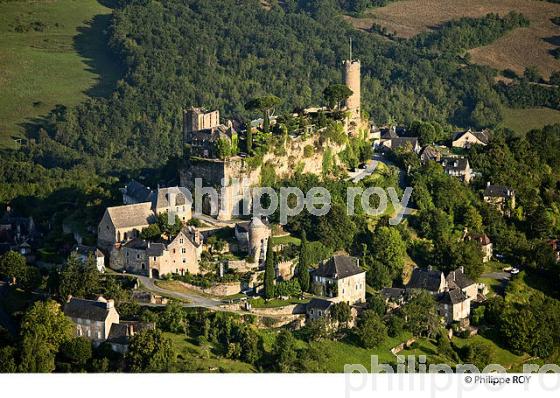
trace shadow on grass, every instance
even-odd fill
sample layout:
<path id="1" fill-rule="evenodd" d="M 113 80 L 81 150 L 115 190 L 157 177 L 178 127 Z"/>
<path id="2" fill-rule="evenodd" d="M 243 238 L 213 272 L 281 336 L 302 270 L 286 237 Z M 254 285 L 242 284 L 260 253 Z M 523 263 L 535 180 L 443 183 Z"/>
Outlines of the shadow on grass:
<path id="1" fill-rule="evenodd" d="M 122 77 L 124 70 L 123 66 L 115 55 L 110 50 L 108 44 L 109 36 L 108 31 L 112 17 L 109 13 L 108 15 L 98 15 L 88 22 L 87 26 L 79 28 L 78 33 L 74 38 L 74 47 L 80 56 L 84 58 L 89 71 L 98 75 L 98 80 L 96 84 L 85 92 L 88 96 L 95 97 L 105 97 L 111 94 L 115 87 L 118 80 Z"/>

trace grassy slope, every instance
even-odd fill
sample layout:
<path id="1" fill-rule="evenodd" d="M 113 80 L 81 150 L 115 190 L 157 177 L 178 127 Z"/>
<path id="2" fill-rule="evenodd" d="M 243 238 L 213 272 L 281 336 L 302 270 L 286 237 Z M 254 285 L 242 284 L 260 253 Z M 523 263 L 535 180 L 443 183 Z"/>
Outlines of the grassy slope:
<path id="1" fill-rule="evenodd" d="M 107 27 L 111 10 L 103 6 L 96 0 L 56 0 L 42 1 L 20 0 L 0 4 L 0 147 L 15 145 L 10 137 L 24 136 L 25 130 L 23 124 L 48 113 L 56 104 L 71 105 L 77 104 L 89 95 L 106 95 L 113 86 L 120 73 L 107 52 L 103 31 Z M 17 25 L 27 26 L 34 22 L 41 22 L 47 26 L 42 32 L 31 30 L 21 33 L 14 31 Z"/>
<path id="2" fill-rule="evenodd" d="M 242 373 L 252 373 L 256 371 L 252 366 L 246 363 L 219 357 L 213 353 L 210 346 L 200 346 L 192 343 L 184 335 L 169 333 L 164 334 L 171 339 L 174 347 L 178 354 L 178 362 L 177 370 L 181 372 L 209 372 Z"/>
<path id="3" fill-rule="evenodd" d="M 560 111 L 548 108 L 540 108 L 514 109 L 506 108 L 504 111 L 504 120 L 501 125 L 520 133 L 525 133 L 531 129 L 540 128 L 552 124 L 560 123 Z"/>

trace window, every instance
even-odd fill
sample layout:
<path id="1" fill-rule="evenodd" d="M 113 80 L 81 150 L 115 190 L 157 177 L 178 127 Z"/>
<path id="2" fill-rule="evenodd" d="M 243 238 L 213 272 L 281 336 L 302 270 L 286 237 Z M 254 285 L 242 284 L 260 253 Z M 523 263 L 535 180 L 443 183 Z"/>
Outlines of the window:
<path id="1" fill-rule="evenodd" d="M 181 245 L 182 243 L 183 245 L 184 241 L 181 237 L 180 242 Z"/>
<path id="2" fill-rule="evenodd" d="M 182 248 L 182 254 L 186 254 L 186 248 Z"/>

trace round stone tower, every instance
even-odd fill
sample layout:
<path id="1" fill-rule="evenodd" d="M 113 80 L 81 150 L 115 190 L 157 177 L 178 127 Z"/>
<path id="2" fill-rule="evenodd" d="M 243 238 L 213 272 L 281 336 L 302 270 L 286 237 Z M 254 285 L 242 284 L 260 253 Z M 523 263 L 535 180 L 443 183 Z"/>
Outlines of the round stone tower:
<path id="1" fill-rule="evenodd" d="M 253 217 L 253 218 L 249 225 L 249 253 L 253 258 L 255 263 L 260 264 L 266 259 L 266 254 L 268 242 L 271 234 L 270 228 L 262 221 L 260 217 Z"/>
<path id="2" fill-rule="evenodd" d="M 344 66 L 343 73 L 344 84 L 354 93 L 346 100 L 346 107 L 349 112 L 350 110 L 350 121 L 359 124 L 361 116 L 361 92 L 360 88 L 361 76 L 361 65 L 359 60 L 345 60 L 343 63 Z"/>

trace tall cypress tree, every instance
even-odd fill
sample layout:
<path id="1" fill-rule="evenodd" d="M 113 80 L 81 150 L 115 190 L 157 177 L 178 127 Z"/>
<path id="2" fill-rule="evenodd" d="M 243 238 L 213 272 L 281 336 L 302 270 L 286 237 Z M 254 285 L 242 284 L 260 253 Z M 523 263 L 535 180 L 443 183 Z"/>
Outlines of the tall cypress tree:
<path id="1" fill-rule="evenodd" d="M 273 257 L 272 244 L 271 238 L 269 239 L 267 247 L 265 266 L 264 283 L 264 294 L 266 299 L 272 298 L 276 295 L 274 291 L 275 289 L 274 283 L 275 279 L 275 273 Z"/>
<path id="2" fill-rule="evenodd" d="M 309 290 L 310 286 L 309 265 L 308 257 L 307 252 L 307 241 L 305 229 L 302 233 L 298 265 L 297 277 L 301 288 L 304 292 Z"/>
<path id="3" fill-rule="evenodd" d="M 252 132 L 251 123 L 249 120 L 246 124 L 246 150 L 249 155 L 252 153 L 253 141 L 253 136 Z"/>

